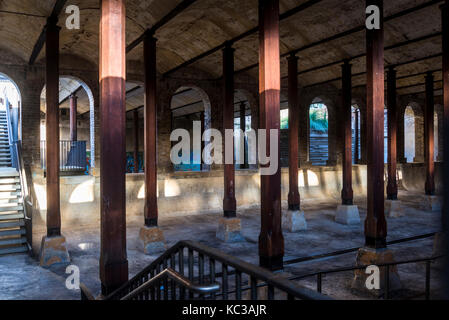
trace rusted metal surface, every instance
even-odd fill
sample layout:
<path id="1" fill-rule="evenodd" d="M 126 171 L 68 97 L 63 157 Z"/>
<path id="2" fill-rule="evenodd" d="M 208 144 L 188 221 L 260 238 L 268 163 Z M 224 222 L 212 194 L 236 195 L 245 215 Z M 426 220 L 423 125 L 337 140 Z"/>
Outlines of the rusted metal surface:
<path id="1" fill-rule="evenodd" d="M 259 0 L 259 80 L 260 110 L 260 128 L 269 131 L 273 129 L 280 131 L 280 74 L 279 35 L 279 0 Z M 284 239 L 282 234 L 281 221 L 281 179 L 279 165 L 276 172 L 274 175 L 261 175 L 261 231 L 259 237 L 259 257 L 261 266 L 273 270 L 283 268 L 284 244 Z M 267 133 L 266 146 L 266 150 L 270 150 L 270 135 Z M 278 136 L 278 150 L 277 159 L 279 164 L 279 133 Z"/>
<path id="2" fill-rule="evenodd" d="M 47 236 L 57 236 L 61 234 L 60 200 L 59 165 L 59 94 L 59 35 L 60 29 L 56 24 L 58 19 L 48 19 L 46 30 L 46 55 L 45 59 L 46 63 L 46 137 L 47 144 L 46 155 L 46 166 L 47 208 Z"/>
<path id="3" fill-rule="evenodd" d="M 288 81 L 288 99 L 289 115 L 288 119 L 289 139 L 289 183 L 288 204 L 289 210 L 300 210 L 300 197 L 298 185 L 298 167 L 299 161 L 298 157 L 299 129 L 299 110 L 298 81 L 297 77 L 298 69 L 298 57 L 291 55 L 288 59 L 288 70 L 289 74 Z"/>
<path id="4" fill-rule="evenodd" d="M 353 205 L 352 173 L 352 127 L 351 129 L 352 121 L 352 112 L 351 108 L 352 104 L 352 66 L 346 61 L 342 66 L 342 102 L 343 124 L 343 131 L 344 135 L 343 140 L 343 153 L 342 178 L 343 186 L 341 194 L 342 202 L 343 205 Z"/>
<path id="5" fill-rule="evenodd" d="M 229 129 L 234 129 L 234 49 L 230 46 L 226 46 L 223 52 L 223 96 L 224 100 L 223 113 L 223 126 L 224 130 Z M 224 191 L 223 208 L 224 216 L 230 218 L 236 216 L 235 181 L 235 168 L 233 163 L 230 164 L 224 163 Z M 230 150 L 225 149 L 225 154 L 224 158 L 230 158 L 234 159 L 234 145 L 233 140 L 228 143 L 232 143 L 232 149 Z M 227 154 L 228 151 L 232 152 L 232 155 Z"/>
<path id="6" fill-rule="evenodd" d="M 125 84 L 126 74 L 125 51 L 125 0 L 101 0 L 100 38 L 100 145 L 100 160 L 101 174 L 100 179 L 101 217 L 100 277 L 102 285 L 102 293 L 106 295 L 120 286 L 128 280 L 128 266 L 126 248 L 126 204 L 125 187 L 126 149 Z"/>
<path id="7" fill-rule="evenodd" d="M 70 97 L 70 133 L 71 141 L 77 141 L 77 96 L 72 94 Z"/>
<path id="8" fill-rule="evenodd" d="M 425 189 L 426 195 L 435 195 L 435 186 L 434 175 L 435 171 L 434 156 L 434 78 L 433 74 L 429 72 L 426 77 L 426 82 L 425 86 L 426 90 L 426 99 L 424 119 L 424 124 L 425 130 L 424 134 L 426 174 Z"/>
<path id="9" fill-rule="evenodd" d="M 396 74 L 396 70 L 393 68 L 389 68 L 387 75 L 387 93 L 388 137 L 388 173 L 387 196 L 387 200 L 396 200 L 398 195 L 398 188 L 396 175 L 397 169 L 397 105 Z"/>
<path id="10" fill-rule="evenodd" d="M 367 60 L 367 142 L 368 167 L 367 182 L 368 187 L 367 194 L 367 216 L 365 222 L 365 230 L 366 246 L 376 248 L 381 248 L 386 247 L 387 226 L 384 213 L 384 36 L 383 13 L 383 0 L 366 0 L 366 6 L 375 5 L 379 7 L 381 15 L 380 22 L 380 29 L 366 30 Z"/>
<path id="11" fill-rule="evenodd" d="M 148 35 L 144 40 L 144 44 L 145 94 L 144 119 L 145 170 L 145 201 L 144 214 L 146 226 L 157 226 L 158 222 L 157 189 L 157 116 L 156 93 L 157 88 L 156 77 L 156 39 Z"/>

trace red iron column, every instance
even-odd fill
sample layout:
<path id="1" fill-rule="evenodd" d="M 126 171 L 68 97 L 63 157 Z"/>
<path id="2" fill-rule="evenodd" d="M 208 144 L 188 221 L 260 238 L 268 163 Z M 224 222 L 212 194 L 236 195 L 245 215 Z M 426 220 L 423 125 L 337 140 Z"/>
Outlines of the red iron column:
<path id="1" fill-rule="evenodd" d="M 261 231 L 259 237 L 259 257 L 261 266 L 272 270 L 283 269 L 284 241 L 281 225 L 281 179 L 279 165 L 279 153 L 280 109 L 280 59 L 279 26 L 279 0 L 259 0 L 259 81 L 260 109 L 260 129 L 267 129 L 266 142 L 266 150 L 270 150 L 270 143 L 277 143 L 278 147 L 277 157 L 278 165 L 276 172 L 272 175 L 261 175 Z M 278 130 L 278 136 L 277 141 L 270 141 L 270 129 Z"/>
<path id="2" fill-rule="evenodd" d="M 60 146 L 59 142 L 60 138 L 59 117 L 59 37 L 60 27 L 57 26 L 57 19 L 48 18 L 46 32 L 46 55 L 45 59 L 46 63 L 46 176 L 47 198 L 47 237 L 61 236 L 60 198 L 60 184 L 59 180 L 60 164 Z"/>
<path id="3" fill-rule="evenodd" d="M 434 173 L 435 169 L 434 158 L 434 78 L 433 74 L 429 72 L 426 77 L 425 85 L 426 89 L 425 124 L 425 151 L 426 173 L 425 191 L 426 195 L 432 196 L 435 195 L 435 190 Z"/>
<path id="4" fill-rule="evenodd" d="M 299 131 L 299 114 L 298 91 L 298 57 L 292 54 L 288 59 L 288 93 L 289 115 L 288 119 L 289 121 L 288 125 L 289 133 L 289 182 L 288 205 L 288 209 L 292 211 L 296 211 L 300 210 L 300 197 L 298 183 L 298 169 L 299 161 L 298 157 Z"/>
<path id="5" fill-rule="evenodd" d="M 156 44 L 157 40 L 148 34 L 144 40 L 145 85 L 145 95 L 144 124 L 145 164 L 145 225 L 149 227 L 158 225 L 157 187 L 157 117 L 156 94 L 157 87 L 156 84 L 157 79 L 156 74 Z"/>
<path id="6" fill-rule="evenodd" d="M 70 97 L 70 131 L 71 141 L 77 141 L 77 96 L 73 94 Z"/>
<path id="7" fill-rule="evenodd" d="M 139 149 L 139 124 L 138 113 L 138 109 L 133 110 L 133 119 L 134 139 L 134 152 L 133 156 L 134 160 L 134 173 L 138 173 L 139 171 L 139 159 L 138 155 Z"/>
<path id="8" fill-rule="evenodd" d="M 387 76 L 387 91 L 388 137 L 388 173 L 387 196 L 387 200 L 398 200 L 398 189 L 396 176 L 397 168 L 397 115 L 396 76 L 396 72 L 393 68 L 389 68 Z"/>
<path id="9" fill-rule="evenodd" d="M 366 6 L 375 5 L 380 9 L 380 29 L 366 29 L 366 35 L 367 55 L 366 59 L 367 69 L 367 149 L 368 153 L 367 208 L 367 216 L 365 222 L 365 228 L 366 246 L 373 248 L 382 248 L 386 247 L 387 226 L 384 214 L 384 104 L 384 41 L 383 18 L 383 0 L 366 0 Z"/>
<path id="10" fill-rule="evenodd" d="M 344 138 L 343 167 L 342 178 L 343 186 L 341 194 L 342 201 L 342 205 L 346 205 L 353 206 L 352 173 L 352 127 L 351 129 L 352 121 L 352 113 L 351 109 L 352 103 L 352 67 L 347 60 L 342 67 L 342 110 L 344 121 L 343 125 L 344 127 Z"/>
<path id="11" fill-rule="evenodd" d="M 125 9 L 125 0 L 101 0 L 100 39 L 100 150 L 101 174 L 100 178 L 101 220 L 100 274 L 103 295 L 107 295 L 128 280 L 128 265 L 126 247 L 126 190 L 125 186 L 126 152 L 126 109 L 125 105 L 126 57 L 125 48 L 126 44 L 125 31 L 126 14 Z"/>
<path id="12" fill-rule="evenodd" d="M 234 129 L 234 49 L 229 45 L 227 45 L 223 51 L 223 92 L 224 96 L 223 119 L 223 129 Z M 235 170 L 234 163 L 230 164 L 224 163 L 224 193 L 223 206 L 224 216 L 227 218 L 232 218 L 236 217 L 235 181 Z M 234 144 L 232 140 L 232 150 L 226 150 L 225 148 L 225 159 L 230 158 L 234 159 Z M 232 156 L 226 153 L 226 152 L 232 152 Z"/>

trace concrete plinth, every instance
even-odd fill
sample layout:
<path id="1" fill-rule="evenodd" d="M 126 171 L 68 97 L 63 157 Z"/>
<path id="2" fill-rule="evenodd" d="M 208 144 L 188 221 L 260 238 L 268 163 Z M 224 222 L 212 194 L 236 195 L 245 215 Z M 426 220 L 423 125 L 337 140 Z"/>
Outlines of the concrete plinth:
<path id="1" fill-rule="evenodd" d="M 167 248 L 165 243 L 165 239 L 161 229 L 157 227 L 149 227 L 145 226 L 140 229 L 139 236 L 139 242 L 141 246 L 141 250 L 146 254 L 151 255 L 157 253 L 164 252 Z"/>
<path id="2" fill-rule="evenodd" d="M 357 254 L 356 262 L 356 266 L 365 266 L 378 265 L 380 264 L 394 262 L 393 251 L 386 249 L 360 248 Z M 354 270 L 354 278 L 352 282 L 351 288 L 360 291 L 379 297 L 384 295 L 385 283 L 385 277 L 386 267 L 379 267 L 379 289 L 368 289 L 366 281 L 373 273 L 366 273 L 366 269 Z M 402 287 L 396 266 L 389 266 L 389 279 L 390 293 L 394 291 L 398 290 Z"/>
<path id="3" fill-rule="evenodd" d="M 423 210 L 430 211 L 434 212 L 441 211 L 442 205 L 441 207 L 441 202 L 440 197 L 432 195 L 425 195 L 423 198 L 422 204 L 421 206 Z"/>
<path id="4" fill-rule="evenodd" d="M 351 225 L 360 224 L 360 217 L 358 207 L 355 205 L 339 205 L 337 209 L 335 217 L 335 221 L 340 224 Z"/>
<path id="5" fill-rule="evenodd" d="M 66 240 L 64 236 L 51 236 L 53 237 L 44 236 L 42 239 L 40 255 L 40 266 L 45 268 L 49 268 L 53 265 L 60 264 L 70 264 L 70 257 L 67 248 Z"/>
<path id="6" fill-rule="evenodd" d="M 216 233 L 217 238 L 224 242 L 236 242 L 245 241 L 241 233 L 241 220 L 237 218 L 226 218 L 222 217 L 219 221 Z"/>
<path id="7" fill-rule="evenodd" d="M 282 219 L 282 229 L 287 231 L 290 232 L 296 232 L 303 231 L 307 230 L 307 224 L 304 213 L 305 212 L 297 210 L 291 211 L 293 210 L 288 210 L 283 214 Z"/>
<path id="8" fill-rule="evenodd" d="M 401 217 L 405 215 L 403 211 L 402 205 L 400 200 L 385 200 L 385 207 L 384 205 L 385 211 L 385 215 L 391 218 L 396 218 Z"/>

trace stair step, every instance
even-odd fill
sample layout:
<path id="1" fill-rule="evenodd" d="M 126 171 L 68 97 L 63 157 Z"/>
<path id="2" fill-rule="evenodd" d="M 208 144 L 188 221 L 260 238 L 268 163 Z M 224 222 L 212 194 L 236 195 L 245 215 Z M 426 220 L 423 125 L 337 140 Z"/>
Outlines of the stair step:
<path id="1" fill-rule="evenodd" d="M 13 184 L 20 183 L 20 179 L 16 177 L 14 178 L 4 178 L 0 177 L 0 185 L 7 184 Z"/>
<path id="2" fill-rule="evenodd" d="M 0 232 L 0 236 L 2 236 L 6 235 L 1 232 L 6 232 L 6 230 L 4 231 L 1 230 L 1 229 L 5 229 L 18 228 L 23 227 L 25 224 L 23 220 L 16 220 L 18 221 L 14 221 L 0 222 Z M 12 230 L 13 231 L 19 231 L 17 230 Z M 8 231 L 12 231 L 10 230 L 8 230 Z"/>
<path id="3" fill-rule="evenodd" d="M 12 192 L 16 191 L 21 189 L 20 185 L 16 184 L 10 184 L 8 185 L 0 185 L 0 192 L 4 191 L 5 192 L 11 191 Z"/>
<path id="4" fill-rule="evenodd" d="M 23 211 L 23 206 L 19 205 L 21 206 L 10 206 L 0 205 L 0 213 L 3 212 L 21 211 Z"/>
<path id="5" fill-rule="evenodd" d="M 0 237 L 20 236 L 21 236 L 26 234 L 26 230 L 22 228 L 22 229 L 11 230 L 1 231 L 0 229 Z"/>
<path id="6" fill-rule="evenodd" d="M 22 246 L 6 248 L 1 248 L 0 251 L 0 255 L 3 255 L 17 253 L 23 253 L 28 252 L 28 248 L 27 245 L 22 245 Z"/>
<path id="7" fill-rule="evenodd" d="M 18 238 L 14 238 L 4 239 L 0 239 L 0 246 L 7 246 L 23 244 L 27 242 L 26 238 L 25 237 L 22 237 Z"/>
<path id="8" fill-rule="evenodd" d="M 17 192 L 10 192 L 8 195 L 8 192 L 0 192 L 0 200 L 18 199 L 21 197 L 21 193 Z"/>
<path id="9" fill-rule="evenodd" d="M 0 214 L 0 221 L 10 220 L 19 219 L 24 219 L 24 214 L 23 212 L 21 213 L 16 213 Z"/>

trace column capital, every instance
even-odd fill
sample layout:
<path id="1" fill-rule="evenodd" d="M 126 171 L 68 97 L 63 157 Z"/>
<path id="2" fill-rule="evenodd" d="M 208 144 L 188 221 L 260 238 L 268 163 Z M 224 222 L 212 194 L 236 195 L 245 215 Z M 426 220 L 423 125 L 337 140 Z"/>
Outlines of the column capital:
<path id="1" fill-rule="evenodd" d="M 223 51 L 228 51 L 233 52 L 236 50 L 233 47 L 233 42 L 229 41 L 225 41 L 223 45 L 224 45 Z"/>
<path id="2" fill-rule="evenodd" d="M 62 28 L 57 25 L 58 21 L 58 17 L 56 16 L 51 16 L 47 18 L 47 22 L 45 28 L 47 30 L 51 30 L 58 31 L 62 30 L 60 29 Z"/>
<path id="3" fill-rule="evenodd" d="M 155 34 L 153 30 L 151 29 L 147 29 L 144 33 L 145 34 L 143 36 L 144 40 L 157 42 L 159 40 L 153 35 Z"/>
<path id="4" fill-rule="evenodd" d="M 287 59 L 289 61 L 298 61 L 299 59 L 298 55 L 297 57 L 296 54 L 297 53 L 292 53 L 294 52 L 290 53 Z"/>
<path id="5" fill-rule="evenodd" d="M 434 71 L 428 71 L 426 74 L 426 79 L 429 78 L 433 78 L 434 77 L 433 72 Z"/>

